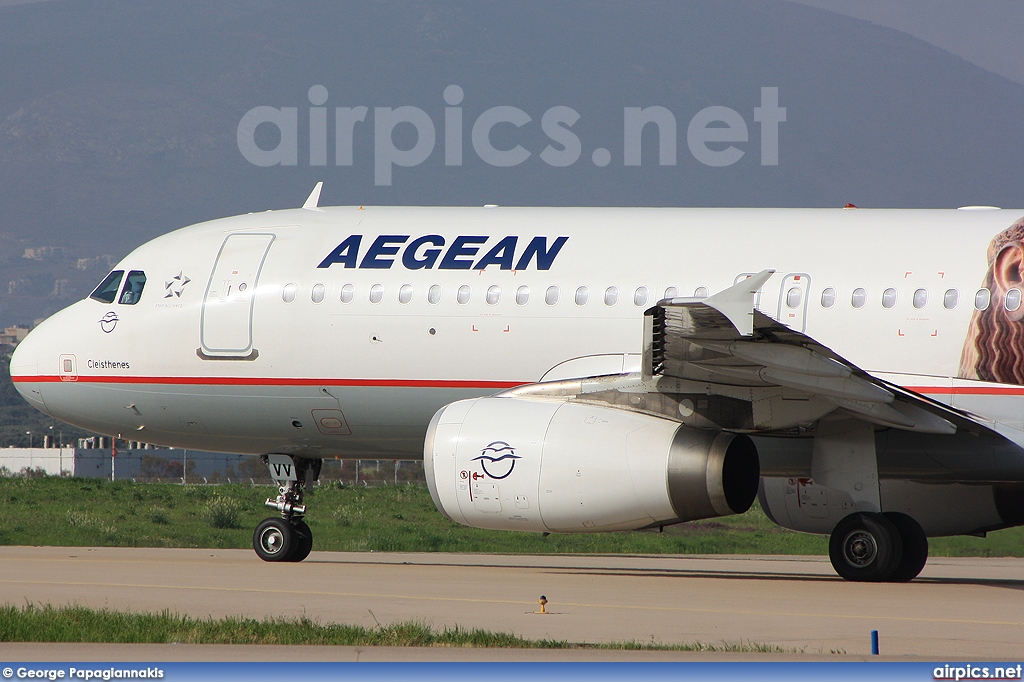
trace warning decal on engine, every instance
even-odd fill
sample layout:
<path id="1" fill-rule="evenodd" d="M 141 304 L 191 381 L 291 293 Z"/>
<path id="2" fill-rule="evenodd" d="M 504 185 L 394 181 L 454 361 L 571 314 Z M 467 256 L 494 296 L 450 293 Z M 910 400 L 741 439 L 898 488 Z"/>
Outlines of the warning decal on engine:
<path id="1" fill-rule="evenodd" d="M 479 481 L 474 481 L 472 485 L 472 498 L 475 506 L 479 511 L 489 513 L 497 513 L 501 512 L 501 505 L 499 497 L 498 485 L 494 483 L 486 483 Z"/>

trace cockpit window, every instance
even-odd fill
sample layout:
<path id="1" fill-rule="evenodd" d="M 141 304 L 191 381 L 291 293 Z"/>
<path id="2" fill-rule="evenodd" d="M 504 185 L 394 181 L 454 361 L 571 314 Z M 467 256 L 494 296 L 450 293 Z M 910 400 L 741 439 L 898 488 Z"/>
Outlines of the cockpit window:
<path id="1" fill-rule="evenodd" d="M 130 271 L 126 279 L 119 301 L 120 304 L 130 305 L 134 305 L 140 300 L 146 280 L 146 276 L 144 272 L 140 271 Z"/>
<path id="2" fill-rule="evenodd" d="M 113 303 L 117 295 L 124 273 L 122 270 L 116 270 L 111 272 L 91 294 L 89 298 L 108 304 Z"/>

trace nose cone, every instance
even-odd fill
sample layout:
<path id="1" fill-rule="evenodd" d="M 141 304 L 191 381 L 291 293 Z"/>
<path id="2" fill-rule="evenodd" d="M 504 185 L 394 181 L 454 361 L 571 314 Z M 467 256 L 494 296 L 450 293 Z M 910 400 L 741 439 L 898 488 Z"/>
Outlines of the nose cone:
<path id="1" fill-rule="evenodd" d="M 18 376 L 31 375 L 37 373 L 37 366 L 36 351 L 34 341 L 35 332 L 30 332 L 16 347 L 10 361 L 10 369 L 12 377 Z"/>
<path id="2" fill-rule="evenodd" d="M 32 331 L 16 347 L 10 362 L 10 373 L 16 390 L 32 405 L 38 409 L 45 411 L 45 405 L 42 398 L 38 376 L 38 331 Z"/>

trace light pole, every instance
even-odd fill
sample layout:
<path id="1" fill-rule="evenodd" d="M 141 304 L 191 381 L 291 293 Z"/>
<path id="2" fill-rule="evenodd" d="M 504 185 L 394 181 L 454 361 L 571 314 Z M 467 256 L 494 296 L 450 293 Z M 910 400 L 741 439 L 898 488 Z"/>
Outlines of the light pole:
<path id="1" fill-rule="evenodd" d="M 32 432 L 30 431 L 26 431 L 26 433 L 29 437 L 29 449 L 32 449 Z"/>

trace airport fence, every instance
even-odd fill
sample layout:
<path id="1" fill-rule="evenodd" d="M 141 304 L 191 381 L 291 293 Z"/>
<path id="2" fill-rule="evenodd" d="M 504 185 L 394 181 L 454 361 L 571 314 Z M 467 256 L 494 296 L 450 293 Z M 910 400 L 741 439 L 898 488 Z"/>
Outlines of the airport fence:
<path id="1" fill-rule="evenodd" d="M 67 476 L 143 482 L 168 482 L 186 484 L 250 483 L 254 485 L 269 485 L 273 483 L 266 466 L 256 456 L 177 449 L 141 448 L 118 450 L 114 456 L 108 447 L 64 448 L 0 448 L 0 476 L 11 477 Z M 325 459 L 320 476 L 320 483 L 336 482 L 346 485 L 372 486 L 408 483 L 425 483 L 425 476 L 422 461 L 406 460 L 355 460 Z"/>

